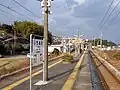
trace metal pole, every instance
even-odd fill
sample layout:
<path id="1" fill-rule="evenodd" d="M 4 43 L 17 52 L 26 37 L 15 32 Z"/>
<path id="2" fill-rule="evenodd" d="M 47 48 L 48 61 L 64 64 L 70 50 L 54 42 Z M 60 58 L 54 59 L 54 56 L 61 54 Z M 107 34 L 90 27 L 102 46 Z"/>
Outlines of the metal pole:
<path id="1" fill-rule="evenodd" d="M 69 40 L 69 55 L 71 51 L 70 46 L 70 37 Z"/>
<path id="2" fill-rule="evenodd" d="M 101 32 L 101 36 L 100 45 L 101 46 L 100 49 L 101 47 L 100 54 L 101 56 L 102 54 L 102 30 Z"/>
<path id="3" fill-rule="evenodd" d="M 44 72 L 44 76 L 43 80 L 46 81 L 48 80 L 48 13 L 47 0 L 44 0 L 45 5 L 44 12 L 44 70 L 43 74 Z"/>
<path id="4" fill-rule="evenodd" d="M 101 50 L 102 48 L 102 31 L 101 33 Z"/>
<path id="5" fill-rule="evenodd" d="M 75 55 L 77 58 L 77 37 L 75 37 Z"/>
<path id="6" fill-rule="evenodd" d="M 96 46 L 95 43 L 95 37 L 94 40 L 94 48 Z"/>
<path id="7" fill-rule="evenodd" d="M 32 56 L 31 58 L 32 54 L 32 33 L 30 36 L 30 90 L 32 90 Z"/>

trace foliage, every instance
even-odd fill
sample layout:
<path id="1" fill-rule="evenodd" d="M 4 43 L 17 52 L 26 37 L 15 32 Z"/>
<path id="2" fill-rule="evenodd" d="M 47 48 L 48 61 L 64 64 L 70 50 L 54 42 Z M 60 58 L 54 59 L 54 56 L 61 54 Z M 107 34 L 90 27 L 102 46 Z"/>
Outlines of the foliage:
<path id="1" fill-rule="evenodd" d="M 22 44 L 18 44 L 14 45 L 10 44 L 5 44 L 5 54 L 9 55 L 13 53 L 15 50 L 15 54 L 21 54 L 22 52 L 23 50 L 24 52 L 24 46 L 23 48 Z"/>
<path id="2" fill-rule="evenodd" d="M 22 53 L 23 50 L 24 52 L 24 46 L 23 48 L 22 44 L 15 44 L 17 45 L 12 45 L 12 49 L 16 51 L 14 52 L 18 54 Z"/>
<path id="3" fill-rule="evenodd" d="M 120 60 L 120 52 L 115 52 L 117 53 L 113 54 L 113 58 L 118 59 L 116 60 Z"/>
<path id="4" fill-rule="evenodd" d="M 106 46 L 116 46 L 116 44 L 114 42 L 106 40 L 102 40 L 102 44 Z M 102 39 L 99 38 L 97 39 L 89 41 L 92 43 L 93 46 L 95 43 L 95 46 L 100 45 L 100 40 Z"/>
<path id="5" fill-rule="evenodd" d="M 56 48 L 55 47 L 52 53 L 52 54 L 59 55 L 59 50 Z"/>
<path id="6" fill-rule="evenodd" d="M 6 50 L 3 44 L 1 42 L 0 47 L 0 54 L 4 55 L 4 54 Z"/>
<path id="7" fill-rule="evenodd" d="M 15 32 L 16 32 L 16 36 L 18 37 L 29 38 L 30 33 L 31 34 L 35 34 L 41 36 L 43 36 L 44 30 L 44 29 L 43 25 L 40 25 L 34 22 L 26 21 L 15 21 L 13 25 L 4 24 L 0 24 L 0 35 L 3 31 L 6 37 L 9 37 L 7 36 L 13 37 L 14 33 Z M 52 41 L 52 33 L 48 31 L 48 41 L 51 45 Z"/>
<path id="8" fill-rule="evenodd" d="M 68 54 L 64 55 L 62 58 L 64 63 L 65 62 L 72 63 L 73 61 L 73 56 Z"/>
<path id="9" fill-rule="evenodd" d="M 6 55 L 11 54 L 12 48 L 11 44 L 5 44 L 5 50 L 6 48 L 5 54 L 8 54 Z"/>
<path id="10" fill-rule="evenodd" d="M 17 20 L 14 24 L 14 27 L 15 29 L 18 33 L 19 34 L 23 37 L 27 37 L 28 38 L 31 33 L 33 34 L 37 34 L 42 36 L 43 34 L 42 30 L 43 32 L 43 26 L 41 25 L 39 25 L 36 23 L 28 21 L 22 21 L 24 22 L 20 21 L 18 22 Z"/>
<path id="11" fill-rule="evenodd" d="M 40 25 L 34 22 L 26 21 L 15 21 L 13 25 L 4 24 L 0 24 L 0 36 L 3 38 L 0 40 L 6 40 L 10 38 L 13 38 L 16 33 L 16 37 L 19 38 L 17 37 L 21 38 L 25 38 L 27 40 L 29 39 L 29 35 L 31 34 L 35 34 L 41 36 L 43 36 L 44 32 L 44 28 L 43 25 Z M 12 54 L 15 49 L 16 54 L 17 53 L 21 53 L 24 49 L 21 44 L 16 43 L 18 44 L 14 46 L 15 45 L 10 44 L 10 42 L 8 42 L 4 45 L 1 44 L 0 47 L 0 53 L 3 54 L 1 53 L 8 54 Z M 48 43 L 51 44 L 52 42 L 52 33 L 48 31 Z M 22 53 L 25 53 L 28 51 L 26 49 L 25 52 Z M 25 42 L 27 42 L 26 40 Z"/>
<path id="12" fill-rule="evenodd" d="M 5 24 L 1 24 L 3 25 L 0 25 L 0 30 L 2 30 L 8 33 L 13 33 L 12 25 Z"/>
<path id="13" fill-rule="evenodd" d="M 107 46 L 117 46 L 114 42 L 110 41 L 107 43 Z"/>
<path id="14" fill-rule="evenodd" d="M 43 36 L 44 30 L 44 29 L 43 25 L 38 25 L 37 23 L 28 21 L 21 21 L 23 22 L 19 21 L 20 22 L 16 21 L 14 24 L 14 29 L 17 31 L 17 35 L 22 37 L 29 38 L 30 33 L 31 34 L 35 34 L 38 35 Z M 51 45 L 52 41 L 52 35 L 48 30 L 48 41 Z"/>

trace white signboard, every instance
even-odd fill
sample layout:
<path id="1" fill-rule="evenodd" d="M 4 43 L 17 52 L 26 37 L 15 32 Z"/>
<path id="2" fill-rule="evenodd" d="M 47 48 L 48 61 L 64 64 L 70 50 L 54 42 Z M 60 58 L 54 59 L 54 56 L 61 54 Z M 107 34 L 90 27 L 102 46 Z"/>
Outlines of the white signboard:
<path id="1" fill-rule="evenodd" d="M 32 45 L 33 43 L 32 48 L 32 52 L 34 61 L 32 62 L 35 64 L 40 64 L 43 59 L 43 40 L 37 39 L 33 39 L 33 41 Z"/>
<path id="2" fill-rule="evenodd" d="M 43 63 L 44 51 L 43 49 L 44 47 L 43 37 L 39 37 L 41 36 L 31 34 L 30 37 L 30 90 L 32 90 L 32 65 L 38 65 L 42 63 Z"/>

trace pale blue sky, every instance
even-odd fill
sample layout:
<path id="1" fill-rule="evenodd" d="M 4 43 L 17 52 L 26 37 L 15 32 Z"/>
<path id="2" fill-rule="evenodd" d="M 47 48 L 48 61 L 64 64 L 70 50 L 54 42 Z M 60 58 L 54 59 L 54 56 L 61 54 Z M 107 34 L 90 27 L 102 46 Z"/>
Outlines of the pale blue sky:
<path id="1" fill-rule="evenodd" d="M 54 35 L 63 36 L 74 36 L 77 32 L 78 29 L 82 35 L 83 33 L 85 38 L 89 38 L 91 39 L 95 37 L 99 37 L 100 36 L 100 32 L 99 25 L 104 15 L 110 4 L 112 0 L 54 0 L 52 3 L 51 12 L 52 10 L 52 15 L 49 15 L 49 29 Z M 4 8 L 5 7 L 0 6 L 0 9 L 5 10 L 3 11 L 8 12 L 9 18 L 0 14 L 0 22 L 2 23 L 6 23 L 10 24 L 13 23 L 14 20 L 28 20 L 27 17 L 29 17 L 35 20 L 37 23 L 42 24 L 43 24 L 43 19 L 42 10 L 40 4 L 41 3 L 36 0 L 15 0 L 17 1 L 29 9 L 36 14 L 39 18 L 34 17 L 33 15 L 22 8 L 11 0 L 1 0 L 0 3 L 10 7 L 15 10 L 20 12 L 20 13 L 25 15 L 26 16 L 25 18 L 11 11 Z M 119 12 L 120 12 L 120 5 L 112 15 L 108 21 L 105 25 L 105 26 L 102 30 L 103 34 L 103 38 L 106 39 L 111 40 L 115 42 L 120 43 L 120 29 L 119 31 L 120 25 L 120 17 L 117 18 L 111 25 L 107 26 L 111 19 Z M 115 1 L 111 9 L 111 10 L 115 7 L 116 3 L 120 0 L 115 0 Z M 2 13 L 1 10 L 0 13 Z M 107 27 L 109 28 L 104 28 Z"/>

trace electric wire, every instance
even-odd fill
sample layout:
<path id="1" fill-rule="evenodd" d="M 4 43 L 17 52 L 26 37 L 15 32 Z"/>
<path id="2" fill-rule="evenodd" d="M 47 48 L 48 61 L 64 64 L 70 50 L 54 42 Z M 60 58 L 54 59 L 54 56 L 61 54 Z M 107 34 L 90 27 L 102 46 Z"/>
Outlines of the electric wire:
<path id="1" fill-rule="evenodd" d="M 11 0 L 23 8 L 34 16 L 38 18 L 41 18 L 36 15 L 30 10 L 15 0 Z"/>
<path id="2" fill-rule="evenodd" d="M 110 25 L 120 14 L 120 12 L 118 12 L 118 14 L 111 20 Z"/>
<path id="3" fill-rule="evenodd" d="M 34 20 L 28 17 L 27 17 L 24 15 L 16 11 L 8 6 L 6 6 L 2 4 L 0 4 L 0 6 L 4 6 L 3 7 L 8 9 L 20 15 L 21 16 L 25 17 L 30 20 L 34 21 Z"/>
<path id="4" fill-rule="evenodd" d="M 115 0 L 111 0 L 113 1 L 110 3 L 110 5 L 107 10 L 100 24 L 100 28 L 105 19 L 107 15 L 108 14 L 111 7 Z"/>
<path id="5" fill-rule="evenodd" d="M 109 15 L 104 22 L 100 29 L 101 31 L 103 27 L 110 17 L 115 10 L 119 5 L 120 4 L 120 0 L 119 0 L 115 7 L 113 9 L 110 13 Z"/>
<path id="6" fill-rule="evenodd" d="M 0 12 L 0 14 L 4 16 L 5 17 L 9 18 L 9 19 L 13 17 L 10 17 L 10 16 Z"/>
<path id="7" fill-rule="evenodd" d="M 110 22 L 110 24 L 109 22 L 106 28 L 107 30 L 109 28 L 112 23 L 113 21 L 114 23 L 114 21 L 120 14 L 120 12 L 118 12 L 118 13 Z"/>
<path id="8" fill-rule="evenodd" d="M 10 14 L 9 13 L 4 11 L 5 10 L 0 9 L 0 11 L 6 14 Z M 11 16 L 15 17 L 14 16 L 14 15 L 11 14 Z"/>

